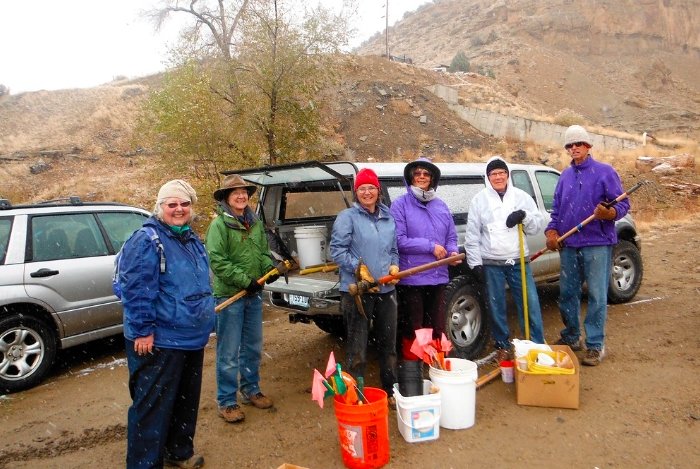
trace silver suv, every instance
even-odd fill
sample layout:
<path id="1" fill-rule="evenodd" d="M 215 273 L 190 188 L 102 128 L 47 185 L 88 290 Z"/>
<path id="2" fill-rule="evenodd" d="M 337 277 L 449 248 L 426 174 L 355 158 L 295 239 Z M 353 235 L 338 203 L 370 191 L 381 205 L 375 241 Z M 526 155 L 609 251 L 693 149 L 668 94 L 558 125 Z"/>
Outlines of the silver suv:
<path id="1" fill-rule="evenodd" d="M 140 227 L 150 214 L 143 209 L 115 203 L 83 203 L 77 196 L 72 198 L 32 205 L 13 206 L 6 200 L 0 200 L 0 392 L 12 392 L 35 386 L 46 376 L 59 350 L 120 333 L 122 329 L 122 307 L 112 291 L 113 258 L 130 234 Z"/>
<path id="2" fill-rule="evenodd" d="M 303 163 L 226 172 L 237 172 L 246 180 L 263 187 L 259 195 L 258 213 L 269 228 L 271 247 L 280 246 L 294 256 L 306 255 L 322 262 L 330 259 L 325 249 L 336 214 L 352 202 L 351 188 L 353 176 L 360 169 L 367 167 L 375 170 L 381 183 L 383 200 L 387 205 L 406 192 L 403 174 L 405 163 L 361 163 L 341 162 L 323 163 L 311 161 Z M 265 287 L 270 303 L 289 311 L 291 322 L 313 322 L 324 331 L 339 335 L 344 335 L 344 325 L 339 309 L 338 275 L 332 271 L 305 276 L 291 276 L 288 283 L 281 279 Z M 477 358 L 490 337 L 480 290 L 465 262 L 450 269 L 451 281 L 446 290 L 446 327 L 458 355 L 465 358 Z M 641 242 L 631 217 L 627 216 L 616 223 L 619 241 L 614 250 L 608 298 L 611 303 L 627 302 L 636 295 L 642 280 Z M 442 172 L 438 194 L 449 206 L 456 224 L 460 246 L 464 241 L 468 211 L 472 197 L 484 187 L 485 163 L 437 163 Z M 560 172 L 547 166 L 524 164 L 509 164 L 512 183 L 531 195 L 548 222 L 555 188 Z M 559 253 L 548 251 L 530 264 L 538 284 L 557 281 L 559 274 Z M 545 246 L 544 233 L 527 237 L 530 253 L 534 254 Z M 316 243 L 316 252 L 309 256 L 309 231 L 315 236 L 322 234 L 327 238 Z"/>

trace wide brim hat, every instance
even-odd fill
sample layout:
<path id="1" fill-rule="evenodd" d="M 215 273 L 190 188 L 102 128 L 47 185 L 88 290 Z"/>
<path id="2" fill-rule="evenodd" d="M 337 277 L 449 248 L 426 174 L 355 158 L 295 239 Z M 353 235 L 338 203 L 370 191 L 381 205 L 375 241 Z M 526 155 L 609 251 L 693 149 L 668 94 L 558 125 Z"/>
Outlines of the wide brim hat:
<path id="1" fill-rule="evenodd" d="M 230 174 L 225 177 L 220 188 L 216 190 L 213 194 L 214 199 L 218 201 L 223 201 L 227 196 L 229 192 L 237 188 L 244 188 L 247 190 L 249 197 L 253 195 L 257 189 L 257 186 L 247 182 L 238 174 Z"/>
<path id="2" fill-rule="evenodd" d="M 404 169 L 404 179 L 409 186 L 412 182 L 413 171 L 418 167 L 426 168 L 431 174 L 431 187 L 436 188 L 439 183 L 441 175 L 440 169 L 428 159 L 424 157 L 419 157 L 418 159 L 407 164 Z"/>

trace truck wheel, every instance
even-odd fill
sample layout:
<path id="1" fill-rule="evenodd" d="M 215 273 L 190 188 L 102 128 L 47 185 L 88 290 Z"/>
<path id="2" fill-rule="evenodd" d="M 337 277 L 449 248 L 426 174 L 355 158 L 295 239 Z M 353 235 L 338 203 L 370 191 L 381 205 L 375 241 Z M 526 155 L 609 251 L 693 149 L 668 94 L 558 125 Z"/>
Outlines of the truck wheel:
<path id="1" fill-rule="evenodd" d="M 56 338 L 52 330 L 42 321 L 30 316 L 16 315 L 0 319 L 0 392 L 15 392 L 35 386 L 41 381 L 52 366 L 56 353 Z"/>
<path id="2" fill-rule="evenodd" d="M 313 317 L 315 324 L 322 330 L 335 336 L 340 338 L 344 338 L 346 334 L 343 317 L 339 315 L 338 316 L 332 315 L 319 315 Z"/>
<path id="3" fill-rule="evenodd" d="M 611 276 L 609 285 L 608 296 L 608 302 L 614 304 L 628 302 L 635 296 L 641 285 L 643 274 L 643 265 L 640 253 L 636 246 L 631 242 L 624 240 L 619 240 L 618 244 L 613 248 Z"/>
<path id="4" fill-rule="evenodd" d="M 474 359 L 479 357 L 486 345 L 489 338 L 488 322 L 479 290 L 473 285 L 468 282 L 468 278 L 464 276 L 457 276 L 445 287 L 444 300 L 446 304 L 446 330 L 454 348 L 452 356 L 468 359 Z"/>

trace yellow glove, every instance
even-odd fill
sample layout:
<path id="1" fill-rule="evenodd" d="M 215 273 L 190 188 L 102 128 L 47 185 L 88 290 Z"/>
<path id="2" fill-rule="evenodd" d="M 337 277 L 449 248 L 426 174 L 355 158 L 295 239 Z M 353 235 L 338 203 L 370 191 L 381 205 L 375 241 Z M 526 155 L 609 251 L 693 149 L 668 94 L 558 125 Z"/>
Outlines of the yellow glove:
<path id="1" fill-rule="evenodd" d="M 360 265 L 360 279 L 363 281 L 370 283 L 375 283 L 375 279 L 374 278 L 365 264 Z"/>
<path id="2" fill-rule="evenodd" d="M 394 276 L 398 274 L 399 272 L 399 267 L 395 265 L 390 265 L 389 270 L 389 275 Z M 387 283 L 390 285 L 395 285 L 401 280 L 397 278 Z"/>

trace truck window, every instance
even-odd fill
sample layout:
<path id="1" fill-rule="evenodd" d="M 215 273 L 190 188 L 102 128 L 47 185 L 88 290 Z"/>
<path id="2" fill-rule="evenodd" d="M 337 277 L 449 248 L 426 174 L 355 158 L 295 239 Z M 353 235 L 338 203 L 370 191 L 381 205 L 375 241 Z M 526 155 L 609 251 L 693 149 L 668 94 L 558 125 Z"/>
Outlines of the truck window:
<path id="1" fill-rule="evenodd" d="M 527 171 L 521 170 L 515 170 L 511 172 L 511 180 L 514 186 L 524 191 L 530 195 L 537 204 L 537 201 L 534 188 L 533 189 L 532 183 L 528 174 Z"/>
<path id="2" fill-rule="evenodd" d="M 535 177 L 538 183 L 545 209 L 550 213 L 552 209 L 553 199 L 553 195 L 559 178 L 559 174 L 551 171 L 535 171 Z"/>
<path id="3" fill-rule="evenodd" d="M 333 217 L 346 208 L 345 201 L 341 192 L 333 187 L 317 188 L 310 187 L 304 190 L 284 191 L 283 216 L 279 217 L 283 220 L 305 219 L 317 217 Z M 345 195 L 348 201 L 352 201 L 352 194 L 346 190 Z"/>
<path id="4" fill-rule="evenodd" d="M 469 206 L 473 197 L 486 186 L 482 177 L 451 179 L 445 177 L 442 178 L 438 187 L 437 194 L 448 206 L 456 222 L 460 221 L 465 222 Z M 406 193 L 406 186 L 402 183 L 394 183 L 390 182 L 386 184 L 389 197 L 392 201 Z"/>

